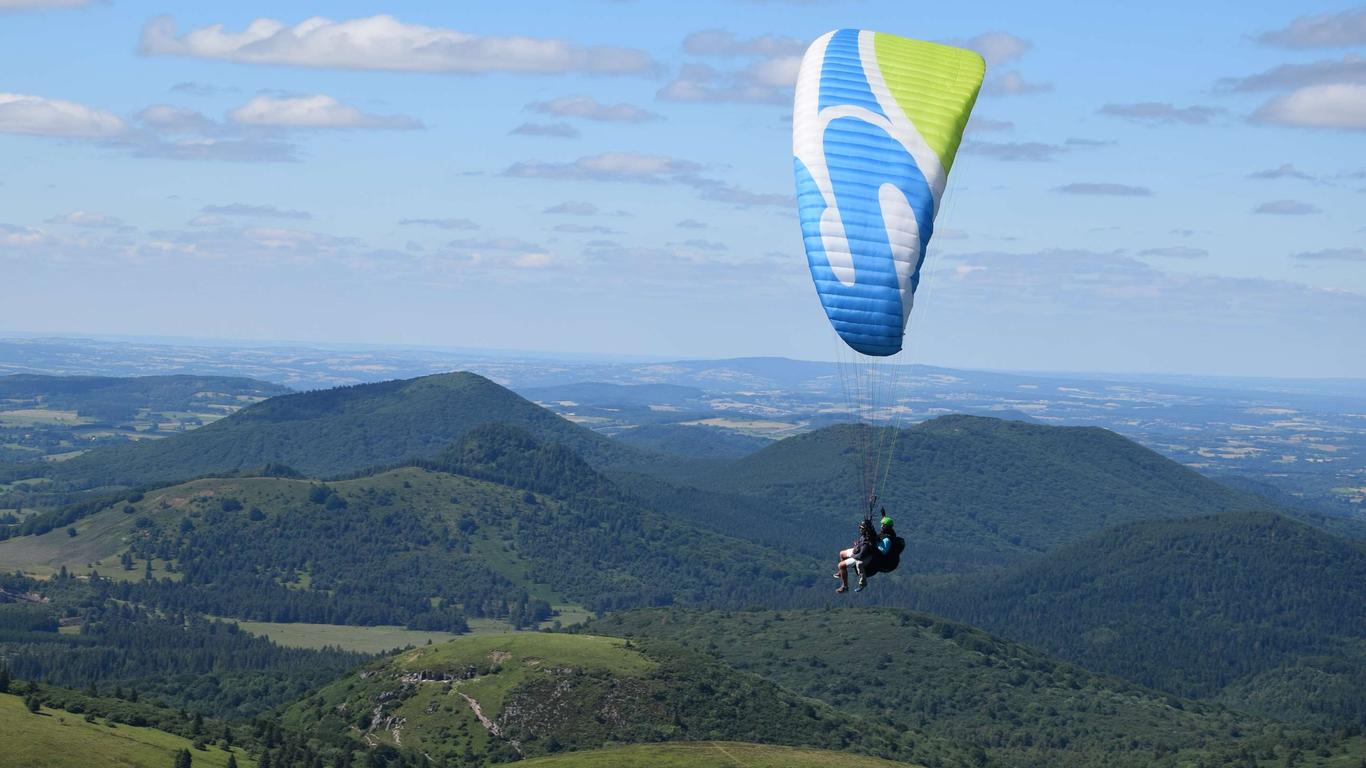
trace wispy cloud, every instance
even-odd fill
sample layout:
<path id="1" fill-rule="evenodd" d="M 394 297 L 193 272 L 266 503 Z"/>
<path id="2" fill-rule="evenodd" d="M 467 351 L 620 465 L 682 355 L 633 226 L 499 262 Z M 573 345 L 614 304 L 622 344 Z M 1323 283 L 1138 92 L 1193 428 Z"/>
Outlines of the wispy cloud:
<path id="1" fill-rule="evenodd" d="M 228 112 L 228 119 L 236 124 L 282 128 L 347 129 L 415 129 L 423 126 L 415 118 L 399 115 L 379 115 L 366 113 L 325 94 L 281 97 L 265 95 L 257 96 L 244 105 Z"/>
<path id="2" fill-rule="evenodd" d="M 1253 214 L 1278 215 L 1307 215 L 1319 213 L 1320 209 L 1313 205 L 1305 202 L 1294 200 L 1287 199 L 1264 202 L 1252 210 Z"/>
<path id="3" fill-rule="evenodd" d="M 228 87 L 192 81 L 181 81 L 170 87 L 170 92 L 199 97 L 210 97 L 225 94 L 235 93 L 239 90 L 234 87 Z"/>
<path id="4" fill-rule="evenodd" d="M 1027 80 L 1017 71 L 1012 70 L 997 76 L 989 77 L 983 84 L 982 93 L 991 96 L 1025 95 L 1051 92 L 1054 87 L 1052 83 L 1042 82 L 1034 82 Z"/>
<path id="5" fill-rule="evenodd" d="M 666 156 L 623 152 L 613 152 L 582 157 L 570 162 L 552 162 L 526 161 L 513 164 L 502 173 L 506 176 L 521 178 L 538 178 L 589 181 L 625 181 L 643 183 L 665 183 L 674 175 L 699 171 L 703 167 L 696 163 Z"/>
<path id="6" fill-rule="evenodd" d="M 553 231 L 572 234 L 588 234 L 609 235 L 620 234 L 619 230 L 609 227 L 601 225 L 589 225 L 574 223 L 565 223 L 554 226 Z"/>
<path id="7" fill-rule="evenodd" d="M 1366 45 L 1366 6 L 1337 13 L 1303 16 L 1295 19 L 1286 27 L 1266 32 L 1257 39 L 1264 44 L 1295 49 L 1331 48 Z"/>
<path id="8" fill-rule="evenodd" d="M 1014 123 L 1010 121 L 991 119 L 974 115 L 970 119 L 965 129 L 965 133 L 969 134 L 995 132 L 1006 132 L 1014 129 Z"/>
<path id="9" fill-rule="evenodd" d="M 650 184 L 678 184 L 693 188 L 702 199 L 743 207 L 760 206 L 789 206 L 792 200 L 791 195 L 753 192 L 724 181 L 700 175 L 704 167 L 697 163 L 667 156 L 620 152 L 614 152 L 582 157 L 570 162 L 526 161 L 512 164 L 502 174 L 509 177 L 602 182 L 628 182 Z M 548 209 L 547 212 L 569 212 Z"/>
<path id="10" fill-rule="evenodd" d="M 47 224 L 60 224 L 89 229 L 130 229 L 123 220 L 109 215 L 79 210 L 48 219 Z"/>
<path id="11" fill-rule="evenodd" d="M 1061 144 L 1038 142 L 990 142 L 974 140 L 964 141 L 959 150 L 968 154 L 984 156 L 1004 161 L 1043 162 L 1055 160 L 1059 156 L 1077 149 L 1095 148 L 1108 145 L 1112 142 L 1075 138 L 1070 138 Z"/>
<path id="12" fill-rule="evenodd" d="M 1186 124 L 1191 125 L 1204 124 L 1225 111 L 1221 108 L 1199 105 L 1179 107 L 1167 102 L 1139 102 L 1135 103 L 1113 103 L 1104 105 L 1098 110 L 1098 114 L 1152 124 Z"/>
<path id="13" fill-rule="evenodd" d="M 1288 178 L 1314 182 L 1321 181 L 1316 177 L 1298 169 L 1292 164 L 1287 163 L 1272 169 L 1266 169 L 1249 174 L 1247 178 L 1268 180 Z"/>
<path id="14" fill-rule="evenodd" d="M 1054 188 L 1054 191 L 1067 194 L 1110 196 L 1152 196 L 1152 191 L 1147 187 L 1105 182 L 1078 182 L 1064 185 Z"/>
<path id="15" fill-rule="evenodd" d="M 1182 259 L 1198 259 L 1207 257 L 1209 253 L 1206 249 L 1184 246 L 1169 246 L 1171 247 L 1152 248 L 1139 251 L 1139 256 Z"/>
<path id="16" fill-rule="evenodd" d="M 1007 32 L 995 31 L 980 34 L 970 38 L 947 40 L 948 44 L 973 50 L 982 55 L 989 69 L 995 68 L 1020 58 L 1032 49 L 1033 45 L 1030 41 Z"/>
<path id="17" fill-rule="evenodd" d="M 657 98 L 665 101 L 789 105 L 792 100 L 793 89 L 800 64 L 798 57 L 757 61 L 740 70 L 723 71 L 702 62 L 683 65 L 678 76 L 657 92 Z"/>
<path id="18" fill-rule="evenodd" d="M 567 123 L 560 122 L 552 123 L 543 123 L 527 122 L 521 124 L 509 131 L 509 135 L 533 136 L 563 138 L 575 138 L 581 135 L 579 129 Z"/>
<path id="19" fill-rule="evenodd" d="M 1303 252 L 1292 254 L 1292 258 L 1307 261 L 1335 261 L 1366 262 L 1366 249 L 1360 248 L 1339 248 L 1337 249 L 1329 249 L 1307 252 Z"/>
<path id="20" fill-rule="evenodd" d="M 545 208 L 542 212 L 548 214 L 556 214 L 586 216 L 596 215 L 600 212 L 599 207 L 590 202 L 578 201 L 567 201 Z"/>
<path id="21" fill-rule="evenodd" d="M 52 8 L 71 8 L 84 7 L 93 4 L 97 0 L 0 0 L 0 11 L 11 10 L 41 9 Z"/>
<path id="22" fill-rule="evenodd" d="M 258 205 L 239 203 L 232 203 L 221 205 L 207 205 L 201 208 L 201 213 L 213 215 L 298 220 L 308 220 L 313 217 L 309 212 L 295 209 L 282 209 L 272 205 Z"/>
<path id="23" fill-rule="evenodd" d="M 544 74 L 588 73 L 593 74 L 647 74 L 657 70 L 657 63 L 641 49 L 606 46 L 582 46 L 558 39 L 521 36 L 484 36 L 447 28 L 404 23 L 393 16 L 379 15 L 342 21 L 313 17 L 293 25 L 269 18 L 258 18 L 236 33 L 217 23 L 180 32 L 170 16 L 155 17 L 143 27 L 139 48 L 144 55 L 169 55 L 299 67 L 461 73 L 506 72 Z"/>
<path id="24" fill-rule="evenodd" d="M 1325 60 L 1304 64 L 1285 64 L 1257 74 L 1243 77 L 1221 79 L 1217 85 L 1220 90 L 1235 92 L 1249 92 L 1285 90 L 1317 85 L 1350 83 L 1366 84 L 1366 57 L 1350 54 L 1336 60 Z"/>
<path id="25" fill-rule="evenodd" d="M 446 230 L 479 230 L 479 225 L 467 218 L 404 218 L 397 223 L 401 226 L 414 226 L 431 227 Z"/>
<path id="26" fill-rule="evenodd" d="M 737 68 L 732 63 L 721 69 L 707 63 L 695 61 L 683 64 L 675 78 L 657 92 L 657 98 L 666 101 L 682 102 L 739 103 L 785 105 L 790 104 L 805 42 L 794 38 L 769 35 L 742 39 L 725 30 L 711 29 L 694 33 L 685 38 L 683 46 L 685 52 L 696 57 L 719 59 L 746 59 L 747 63 Z"/>
<path id="27" fill-rule="evenodd" d="M 532 102 L 525 107 L 529 111 L 559 117 L 570 117 L 605 122 L 639 123 L 660 119 L 658 114 L 627 103 L 607 104 L 602 103 L 590 96 L 568 96 L 545 101 Z"/>
<path id="28" fill-rule="evenodd" d="M 694 56 L 727 57 L 766 57 L 799 56 L 806 50 L 807 42 L 796 38 L 773 35 L 765 35 L 744 39 L 738 38 L 732 33 L 724 29 L 712 28 L 692 33 L 685 37 L 683 44 L 684 51 Z"/>

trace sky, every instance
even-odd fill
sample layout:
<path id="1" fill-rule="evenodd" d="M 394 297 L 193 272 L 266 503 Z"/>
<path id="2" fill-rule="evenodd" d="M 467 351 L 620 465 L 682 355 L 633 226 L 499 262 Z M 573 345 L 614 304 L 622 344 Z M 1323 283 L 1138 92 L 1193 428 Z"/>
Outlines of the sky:
<path id="1" fill-rule="evenodd" d="M 137 335 L 488 348 L 669 358 L 768 355 L 831 360 L 837 348 L 806 268 L 794 204 L 791 151 L 792 85 L 804 46 L 831 28 L 859 27 L 975 48 L 988 60 L 987 78 L 951 176 L 911 323 L 905 361 L 967 368 L 1366 378 L 1366 6 L 1308 2 L 931 3 L 873 0 L 746 0 L 451 3 L 384 2 L 268 3 L 0 0 L 0 332 Z"/>

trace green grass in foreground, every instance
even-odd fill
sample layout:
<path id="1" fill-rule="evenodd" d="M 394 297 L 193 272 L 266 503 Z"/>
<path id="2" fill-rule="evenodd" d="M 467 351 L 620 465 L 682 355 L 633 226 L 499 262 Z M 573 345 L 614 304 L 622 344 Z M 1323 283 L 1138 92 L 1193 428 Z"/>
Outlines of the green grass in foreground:
<path id="1" fill-rule="evenodd" d="M 21 697 L 9 694 L 0 694 L 0 732 L 3 736 L 3 744 L 0 748 L 0 768 L 115 768 L 172 766 L 179 749 L 191 749 L 194 768 L 225 768 L 229 754 L 214 745 L 203 751 L 194 750 L 190 740 L 155 729 L 120 724 L 112 728 L 102 719 L 90 724 L 79 715 L 43 707 L 38 715 L 28 712 Z M 256 764 L 239 748 L 233 751 L 240 768 L 250 768 Z"/>
<path id="2" fill-rule="evenodd" d="M 656 768 L 814 768 L 829 766 L 833 768 L 890 768 L 910 765 L 842 752 L 730 742 L 675 742 L 619 747 L 564 754 L 528 760 L 519 764 L 530 768 L 633 768 L 646 765 Z"/>

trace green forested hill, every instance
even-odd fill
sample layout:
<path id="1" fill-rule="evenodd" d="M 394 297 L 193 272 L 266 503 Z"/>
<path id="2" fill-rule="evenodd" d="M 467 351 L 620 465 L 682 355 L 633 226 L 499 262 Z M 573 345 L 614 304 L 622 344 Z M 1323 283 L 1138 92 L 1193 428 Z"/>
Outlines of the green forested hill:
<path id="1" fill-rule="evenodd" d="M 799 590 L 816 580 L 784 557 L 664 516 L 623 498 L 613 485 L 565 448 L 541 445 L 524 432 L 491 425 L 477 429 L 435 461 L 327 483 L 280 477 L 206 478 L 149 491 L 38 536 L 16 537 L 0 543 L 0 569 L 99 571 L 123 576 L 118 596 L 160 608 L 260 620 L 355 624 L 405 624 L 419 628 L 461 630 L 467 617 L 495 617 L 530 626 L 548 618 L 553 603 L 575 603 L 597 610 L 677 603 L 739 605 Z M 153 581 L 143 578 L 149 558 L 156 567 Z"/>
<path id="2" fill-rule="evenodd" d="M 997 576 L 965 578 L 959 585 L 922 590 L 916 595 L 920 607 L 986 628 L 1083 665 L 1184 695 L 1210 697 L 1222 694 L 1231 704 L 1276 716 L 1366 725 L 1366 548 L 1272 513 L 1256 513 L 1137 523 L 1108 530 Z"/>
<path id="3" fill-rule="evenodd" d="M 710 490 L 768 498 L 793 517 L 769 520 L 765 535 L 792 542 L 794 546 L 840 546 L 850 539 L 862 514 L 859 465 L 863 443 L 879 441 L 894 457 L 882 497 L 889 513 L 896 518 L 917 570 L 958 570 L 1019 560 L 1076 540 L 1111 525 L 1143 519 L 1185 517 L 1222 511 L 1272 508 L 1272 504 L 1253 495 L 1229 489 L 1109 431 L 1095 428 L 1059 428 L 970 416 L 941 417 L 896 433 L 864 426 L 837 426 L 789 438 L 726 466 L 711 463 L 676 473 L 672 479 Z"/>
<path id="4" fill-rule="evenodd" d="M 665 639 L 714 654 L 731 665 L 872 720 L 920 730 L 981 755 L 978 763 L 1005 766 L 1144 766 L 1245 765 L 1237 755 L 1244 752 L 1279 761 L 1295 743 L 1300 750 L 1312 749 L 1317 737 L 1213 705 L 1167 695 L 1115 678 L 1095 674 L 969 627 L 924 614 L 892 609 L 845 609 L 821 611 L 698 611 L 674 609 L 620 612 L 590 623 L 579 631 L 630 637 Z"/>
<path id="5" fill-rule="evenodd" d="M 737 671 L 704 654 L 653 641 L 634 643 L 615 638 L 581 635 L 522 633 L 466 638 L 404 652 L 375 663 L 298 702 L 284 714 L 283 723 L 325 741 L 347 739 L 402 747 L 441 759 L 473 764 L 625 743 L 715 739 L 850 750 L 866 755 L 961 765 L 966 753 L 916 730 L 900 729 L 838 711 L 828 704 L 793 693 L 765 679 Z"/>
<path id="6" fill-rule="evenodd" d="M 257 404 L 203 428 L 152 443 L 98 449 L 51 468 L 56 479 L 88 485 L 134 485 L 283 464 L 311 477 L 331 476 L 418 457 L 431 457 L 477 426 L 495 421 L 518 426 L 541 439 L 562 443 L 596 465 L 637 460 L 635 451 L 565 420 L 476 374 L 452 373 L 281 396 Z"/>

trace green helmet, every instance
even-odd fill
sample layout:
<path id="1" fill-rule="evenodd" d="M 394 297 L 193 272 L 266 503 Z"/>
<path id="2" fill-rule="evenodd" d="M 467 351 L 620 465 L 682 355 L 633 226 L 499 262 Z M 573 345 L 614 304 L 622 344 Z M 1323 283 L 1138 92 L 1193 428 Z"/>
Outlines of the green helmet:
<path id="1" fill-rule="evenodd" d="M 894 527 L 894 522 L 892 518 L 885 516 L 880 521 L 881 526 L 886 527 Z"/>

